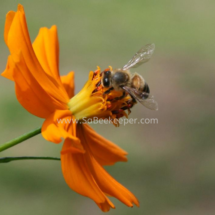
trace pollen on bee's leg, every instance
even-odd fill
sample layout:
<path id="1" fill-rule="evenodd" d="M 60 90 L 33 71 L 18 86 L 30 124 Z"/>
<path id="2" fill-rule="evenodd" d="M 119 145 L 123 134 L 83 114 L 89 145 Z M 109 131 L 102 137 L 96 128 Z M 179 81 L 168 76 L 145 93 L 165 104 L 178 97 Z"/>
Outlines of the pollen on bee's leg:
<path id="1" fill-rule="evenodd" d="M 120 100 L 121 100 L 126 96 L 126 92 L 124 90 L 122 94 L 122 95 L 118 97 L 115 97 L 114 99 L 115 101 Z"/>

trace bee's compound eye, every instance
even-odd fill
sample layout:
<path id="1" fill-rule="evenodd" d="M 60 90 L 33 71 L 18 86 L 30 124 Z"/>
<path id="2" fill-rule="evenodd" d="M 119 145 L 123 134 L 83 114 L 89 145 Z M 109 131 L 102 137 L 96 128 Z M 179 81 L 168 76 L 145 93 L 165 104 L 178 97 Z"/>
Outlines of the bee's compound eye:
<path id="1" fill-rule="evenodd" d="M 109 87 L 110 83 L 109 77 L 104 77 L 103 79 L 103 83 L 104 87 Z"/>
<path id="2" fill-rule="evenodd" d="M 109 87 L 110 85 L 110 77 L 111 73 L 112 72 L 108 71 L 104 73 L 103 79 L 103 83 L 104 87 Z"/>

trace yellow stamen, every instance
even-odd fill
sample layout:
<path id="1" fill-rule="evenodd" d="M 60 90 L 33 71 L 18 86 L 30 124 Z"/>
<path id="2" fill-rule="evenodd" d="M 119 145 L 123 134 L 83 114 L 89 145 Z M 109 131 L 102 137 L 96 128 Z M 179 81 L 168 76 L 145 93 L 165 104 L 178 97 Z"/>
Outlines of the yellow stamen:
<path id="1" fill-rule="evenodd" d="M 123 91 L 118 91 L 113 90 L 106 94 L 103 93 L 109 89 L 103 87 L 101 84 L 101 78 L 102 76 L 100 72 L 100 67 L 96 67 L 99 68 L 94 72 L 91 71 L 89 74 L 89 79 L 81 91 L 77 95 L 70 99 L 69 104 L 68 102 L 69 109 L 74 117 L 78 120 L 84 120 L 96 118 L 101 119 L 111 119 L 114 125 L 118 126 L 119 124 L 114 120 L 120 118 L 124 116 L 127 117 L 130 112 L 130 108 L 136 103 L 132 99 L 129 94 L 126 94 L 125 97 L 121 98 Z M 128 109 L 128 114 L 124 111 Z M 112 67 L 109 68 L 112 70 Z"/>

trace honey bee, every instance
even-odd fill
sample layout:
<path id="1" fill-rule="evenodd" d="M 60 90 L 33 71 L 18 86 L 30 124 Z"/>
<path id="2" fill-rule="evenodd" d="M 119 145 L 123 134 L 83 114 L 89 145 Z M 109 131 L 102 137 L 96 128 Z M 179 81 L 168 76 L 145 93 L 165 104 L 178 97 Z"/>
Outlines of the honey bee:
<path id="1" fill-rule="evenodd" d="M 112 70 L 112 68 L 107 69 L 102 72 L 102 76 L 101 81 L 102 86 L 106 88 L 110 88 L 104 93 L 107 94 L 112 90 L 121 91 L 123 92 L 123 95 L 118 99 L 122 99 L 126 94 L 126 92 L 131 96 L 134 101 L 136 101 L 136 100 L 146 107 L 152 110 L 158 110 L 158 104 L 150 94 L 150 90 L 148 85 L 142 76 L 136 73 L 132 74 L 130 73 L 129 69 L 137 67 L 146 62 L 150 59 L 152 55 L 155 48 L 155 44 L 147 44 L 138 51 L 128 62 L 128 63 L 121 68 Z"/>

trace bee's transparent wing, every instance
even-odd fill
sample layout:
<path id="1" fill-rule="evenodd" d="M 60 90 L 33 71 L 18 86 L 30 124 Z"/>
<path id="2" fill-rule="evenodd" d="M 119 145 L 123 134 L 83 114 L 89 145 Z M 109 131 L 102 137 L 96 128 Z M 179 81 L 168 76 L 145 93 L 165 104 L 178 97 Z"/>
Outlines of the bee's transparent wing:
<path id="1" fill-rule="evenodd" d="M 136 99 L 147 108 L 152 110 L 156 110 L 157 112 L 158 108 L 158 103 L 155 101 L 153 96 L 152 95 L 149 95 L 149 96 L 147 99 L 143 100 Z"/>
<path id="2" fill-rule="evenodd" d="M 129 61 L 122 69 L 125 70 L 132 68 L 138 67 L 140 65 L 148 61 L 151 57 L 154 51 L 155 47 L 155 45 L 153 44 L 148 44 L 146 45 L 139 50 Z"/>
<path id="3" fill-rule="evenodd" d="M 141 92 L 140 92 L 133 88 L 127 87 L 129 86 L 126 86 L 122 87 L 125 91 L 129 93 L 131 96 L 132 97 L 135 99 L 147 108 L 153 110 L 158 110 L 158 103 L 155 101 L 153 96 L 148 94 L 149 93 Z"/>

